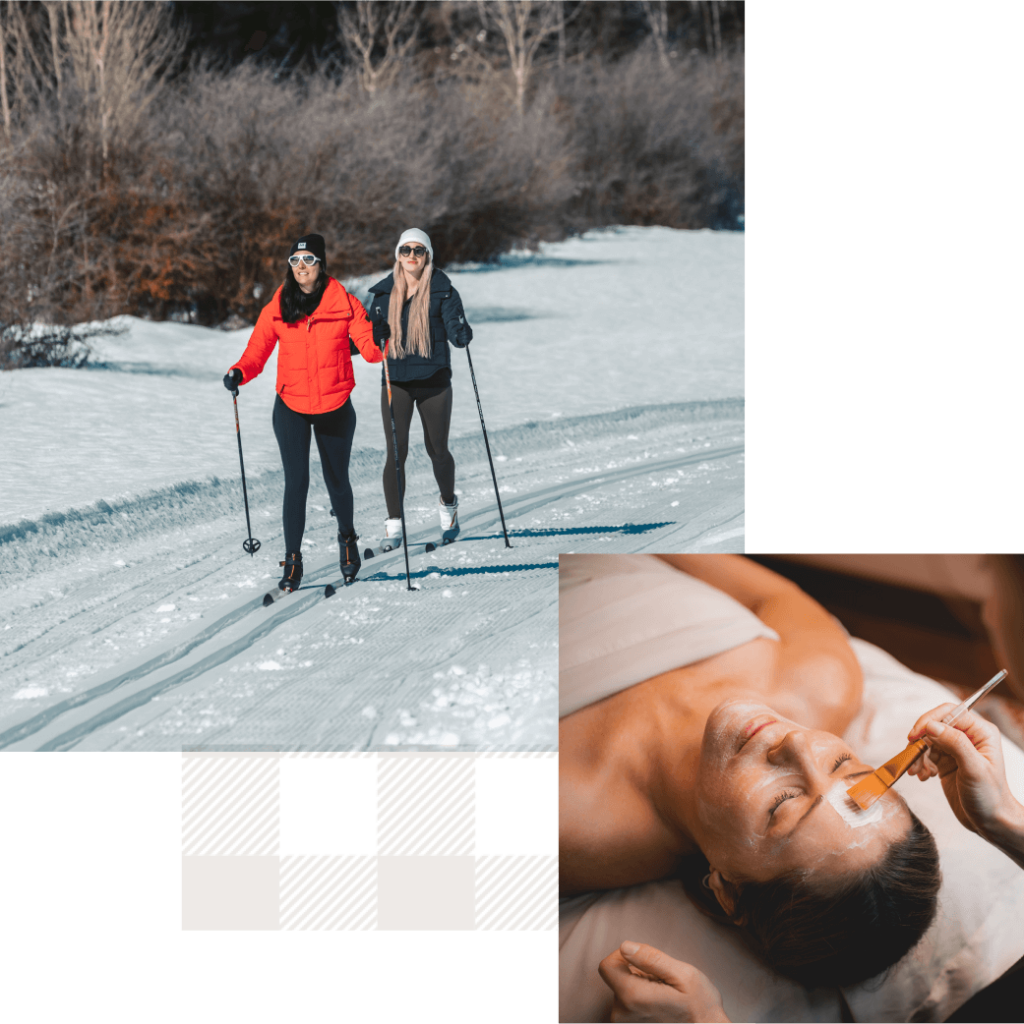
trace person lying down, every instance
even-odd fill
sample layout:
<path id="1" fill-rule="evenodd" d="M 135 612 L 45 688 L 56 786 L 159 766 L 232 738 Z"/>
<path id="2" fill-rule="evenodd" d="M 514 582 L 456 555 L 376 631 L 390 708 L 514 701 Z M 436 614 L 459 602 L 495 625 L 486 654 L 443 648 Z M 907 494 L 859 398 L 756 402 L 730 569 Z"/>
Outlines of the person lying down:
<path id="1" fill-rule="evenodd" d="M 872 770 L 841 737 L 860 708 L 864 677 L 843 629 L 821 606 L 790 582 L 753 562 L 732 555 L 562 556 L 560 575 L 560 684 L 565 702 L 560 727 L 560 888 L 563 896 L 678 876 L 694 903 L 724 925 L 735 927 L 769 967 L 807 986 L 848 986 L 872 977 L 899 961 L 923 936 L 936 912 L 940 876 L 938 851 L 932 835 L 894 790 L 863 812 L 847 797 L 847 790 Z M 735 607 L 729 596 L 749 612 L 738 633 Z"/>

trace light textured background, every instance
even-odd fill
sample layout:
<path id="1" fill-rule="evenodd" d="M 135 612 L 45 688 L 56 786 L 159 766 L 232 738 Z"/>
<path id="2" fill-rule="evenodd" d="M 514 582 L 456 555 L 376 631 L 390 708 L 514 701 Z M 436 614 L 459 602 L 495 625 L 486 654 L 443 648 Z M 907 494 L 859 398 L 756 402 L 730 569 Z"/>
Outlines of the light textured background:
<path id="1" fill-rule="evenodd" d="M 746 236 L 746 550 L 815 552 L 1024 551 L 1024 477 L 1018 470 L 1024 425 L 1024 326 L 1020 315 L 1018 278 L 1024 246 L 1021 234 L 818 233 L 752 233 Z"/>
<path id="2" fill-rule="evenodd" d="M 8 928 L 12 931 L 34 932 L 173 931 L 178 928 L 178 857 L 3 857 L 3 864 Z"/>
<path id="3" fill-rule="evenodd" d="M 187 930 L 554 930 L 557 918 L 557 755 L 549 752 L 472 754 L 444 753 L 229 754 L 191 753 L 182 754 L 182 929 Z"/>

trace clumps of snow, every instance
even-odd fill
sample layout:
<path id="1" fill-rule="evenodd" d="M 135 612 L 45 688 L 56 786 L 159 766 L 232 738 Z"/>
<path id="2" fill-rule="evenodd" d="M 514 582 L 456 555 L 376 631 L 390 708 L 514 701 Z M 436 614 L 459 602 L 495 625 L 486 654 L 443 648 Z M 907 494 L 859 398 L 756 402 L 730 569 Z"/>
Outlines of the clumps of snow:
<path id="1" fill-rule="evenodd" d="M 258 664 L 256 669 L 263 671 L 268 671 L 281 670 L 284 666 L 273 660 L 268 660 Z"/>
<path id="2" fill-rule="evenodd" d="M 48 697 L 49 692 L 46 688 L 38 686 L 28 686 L 19 690 L 12 695 L 12 699 L 20 700 Z"/>
<path id="3" fill-rule="evenodd" d="M 168 603 L 162 605 L 156 609 L 157 613 L 163 613 L 170 612 L 176 610 L 176 607 L 174 603 Z"/>
<path id="4" fill-rule="evenodd" d="M 480 664 L 473 671 L 459 665 L 451 665 L 446 672 L 436 671 L 432 676 L 437 683 L 415 713 L 405 708 L 398 712 L 398 727 L 386 735 L 383 745 L 455 746 L 491 748 L 521 741 L 528 735 L 535 742 L 540 722 L 549 723 L 556 715 L 557 683 L 552 673 L 538 672 L 528 659 L 521 660 L 493 674 L 488 664 Z M 459 724 L 460 733 L 453 732 L 452 725 Z M 529 722 L 525 734 L 522 726 Z"/>
<path id="5" fill-rule="evenodd" d="M 442 593 L 442 598 L 450 598 L 454 595 L 450 589 L 445 589 Z"/>
<path id="6" fill-rule="evenodd" d="M 367 706 L 361 711 L 362 716 L 369 719 L 373 719 L 377 717 L 377 712 L 375 708 L 371 706 Z"/>

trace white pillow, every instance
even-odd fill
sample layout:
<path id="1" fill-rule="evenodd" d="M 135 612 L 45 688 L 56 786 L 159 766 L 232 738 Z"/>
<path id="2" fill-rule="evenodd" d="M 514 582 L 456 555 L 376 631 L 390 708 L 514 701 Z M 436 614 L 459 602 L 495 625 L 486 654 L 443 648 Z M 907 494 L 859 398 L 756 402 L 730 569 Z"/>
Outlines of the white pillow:
<path id="1" fill-rule="evenodd" d="M 888 974 L 849 988 L 807 990 L 764 967 L 731 930 L 706 919 L 689 901 L 678 882 L 662 882 L 575 897 L 562 903 L 560 941 L 560 1021 L 608 1021 L 612 995 L 596 973 L 599 961 L 627 938 L 649 943 L 707 973 L 722 994 L 726 1011 L 732 1021 L 837 1021 L 842 1019 L 842 999 L 846 1000 L 855 1021 L 943 1021 L 974 994 L 995 980 L 1024 954 L 1024 872 L 1001 852 L 961 827 L 950 810 L 936 778 L 925 783 L 906 776 L 896 786 L 909 805 L 934 834 L 939 848 L 943 878 L 936 921 L 917 947 Z M 921 713 L 953 697 L 939 683 L 912 672 L 874 645 L 854 639 L 852 644 L 865 673 L 864 705 L 844 737 L 867 763 L 879 765 L 904 748 L 907 731 Z M 1007 771 L 1012 791 L 1024 801 L 1024 752 L 1004 738 Z"/>

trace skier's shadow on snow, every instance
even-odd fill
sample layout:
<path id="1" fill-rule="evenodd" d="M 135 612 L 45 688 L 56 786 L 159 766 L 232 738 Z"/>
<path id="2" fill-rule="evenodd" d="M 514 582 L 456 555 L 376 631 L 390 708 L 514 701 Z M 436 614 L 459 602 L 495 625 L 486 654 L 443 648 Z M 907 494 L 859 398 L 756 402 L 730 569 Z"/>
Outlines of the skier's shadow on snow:
<path id="1" fill-rule="evenodd" d="M 504 564 L 489 566 L 467 567 L 455 567 L 449 568 L 433 566 L 431 568 L 410 573 L 410 579 L 424 579 L 430 576 L 444 578 L 486 574 L 505 574 L 522 571 L 542 569 L 550 569 L 557 572 L 559 565 L 557 561 L 540 563 Z M 405 572 L 390 573 L 381 571 L 365 578 L 374 581 L 405 581 Z"/>
<path id="2" fill-rule="evenodd" d="M 608 534 L 616 534 L 635 535 L 640 534 L 671 525 L 676 525 L 672 521 L 643 524 L 624 524 L 613 526 L 597 526 L 566 528 L 534 529 L 516 529 L 511 533 L 510 537 L 539 537 Z M 478 540 L 493 540 L 504 539 L 500 533 L 490 535 L 468 536 L 461 537 L 463 541 Z"/>

